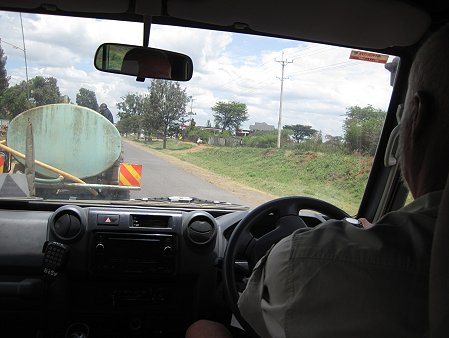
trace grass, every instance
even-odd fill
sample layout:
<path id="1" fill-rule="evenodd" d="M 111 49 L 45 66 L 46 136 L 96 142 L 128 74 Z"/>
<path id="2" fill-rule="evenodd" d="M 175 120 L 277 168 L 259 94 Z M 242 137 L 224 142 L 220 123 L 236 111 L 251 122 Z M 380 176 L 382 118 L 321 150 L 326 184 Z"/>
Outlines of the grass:
<path id="1" fill-rule="evenodd" d="M 233 180 L 277 196 L 302 195 L 319 198 L 334 204 L 351 214 L 356 214 L 364 190 L 372 163 L 372 158 L 367 156 L 338 153 L 305 152 L 298 150 L 291 150 L 270 148 L 266 149 L 243 147 L 236 148 L 204 146 L 194 151 L 188 151 L 197 145 L 171 140 L 170 139 L 164 152 L 183 160 L 227 177 Z M 148 146 L 154 149 L 162 150 L 162 142 L 151 142 Z"/>
<path id="2" fill-rule="evenodd" d="M 149 148 L 166 152 L 177 151 L 187 150 L 195 147 L 195 145 L 193 144 L 176 140 L 169 139 L 168 141 L 167 139 L 167 146 L 165 150 L 163 148 L 163 142 L 158 140 L 145 143 Z"/>

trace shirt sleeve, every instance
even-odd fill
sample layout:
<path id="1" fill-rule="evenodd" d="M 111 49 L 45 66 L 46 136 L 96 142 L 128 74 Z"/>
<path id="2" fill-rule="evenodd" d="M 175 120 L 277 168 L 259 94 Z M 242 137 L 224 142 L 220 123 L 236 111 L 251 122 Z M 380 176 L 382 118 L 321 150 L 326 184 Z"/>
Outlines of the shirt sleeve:
<path id="1" fill-rule="evenodd" d="M 388 216 L 367 231 L 343 221 L 329 221 L 307 232 L 296 232 L 280 241 L 258 262 L 238 303 L 241 314 L 261 337 L 285 338 L 312 337 L 318 338 L 337 337 L 353 338 L 404 337 L 422 337 L 426 327 L 427 289 L 428 273 L 426 267 L 427 257 L 425 253 L 430 251 L 431 239 L 422 215 L 407 215 L 401 211 Z M 415 218 L 419 216 L 419 223 Z"/>
<path id="2" fill-rule="evenodd" d="M 288 279 L 291 278 L 288 271 L 291 248 L 291 236 L 283 239 L 264 255 L 256 265 L 245 289 L 239 299 L 238 304 L 240 312 L 245 319 L 261 337 L 285 337 L 284 324 L 286 312 L 286 305 L 290 296 Z"/>

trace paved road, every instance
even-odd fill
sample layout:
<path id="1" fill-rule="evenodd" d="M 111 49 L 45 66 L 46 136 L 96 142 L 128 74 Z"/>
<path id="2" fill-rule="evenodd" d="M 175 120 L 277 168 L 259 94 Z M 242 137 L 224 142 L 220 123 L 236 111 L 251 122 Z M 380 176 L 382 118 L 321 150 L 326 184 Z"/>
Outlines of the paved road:
<path id="1" fill-rule="evenodd" d="M 250 205 L 233 194 L 217 187 L 208 182 L 185 171 L 137 147 L 130 143 L 123 141 L 124 155 L 124 162 L 127 163 L 143 164 L 142 173 L 141 191 L 131 191 L 131 198 L 156 197 L 183 196 L 197 197 L 202 199 L 224 201 L 244 205 Z"/>

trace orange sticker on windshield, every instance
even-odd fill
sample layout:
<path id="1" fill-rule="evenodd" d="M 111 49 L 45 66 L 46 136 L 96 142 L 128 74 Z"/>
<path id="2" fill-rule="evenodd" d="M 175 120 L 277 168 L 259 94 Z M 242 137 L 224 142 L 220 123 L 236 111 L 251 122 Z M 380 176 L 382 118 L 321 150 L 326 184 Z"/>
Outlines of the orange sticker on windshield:
<path id="1" fill-rule="evenodd" d="M 389 56 L 387 55 L 375 53 L 359 51 L 352 50 L 349 58 L 359 60 L 385 64 L 388 60 Z"/>

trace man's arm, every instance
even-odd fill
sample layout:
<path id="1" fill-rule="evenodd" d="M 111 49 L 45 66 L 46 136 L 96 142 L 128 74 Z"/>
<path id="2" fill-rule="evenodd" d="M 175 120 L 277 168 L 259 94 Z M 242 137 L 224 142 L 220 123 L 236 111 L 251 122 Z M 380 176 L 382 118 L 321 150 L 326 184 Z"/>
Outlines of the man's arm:
<path id="1" fill-rule="evenodd" d="M 396 212 L 385 216 L 379 223 L 367 230 L 355 226 L 345 221 L 329 221 L 305 233 L 295 233 L 279 242 L 257 265 L 239 302 L 240 313 L 261 337 L 371 337 L 422 337 L 426 324 L 426 290 L 427 277 L 425 268 L 428 257 L 422 253 L 431 243 L 423 215 L 413 216 L 408 212 Z"/>
<path id="2" fill-rule="evenodd" d="M 256 265 L 245 289 L 239 299 L 238 304 L 240 312 L 245 319 L 261 337 L 285 337 L 284 324 L 285 315 L 289 297 L 289 278 L 291 278 L 289 262 L 291 247 L 291 235 L 278 243 L 262 257 Z"/>

